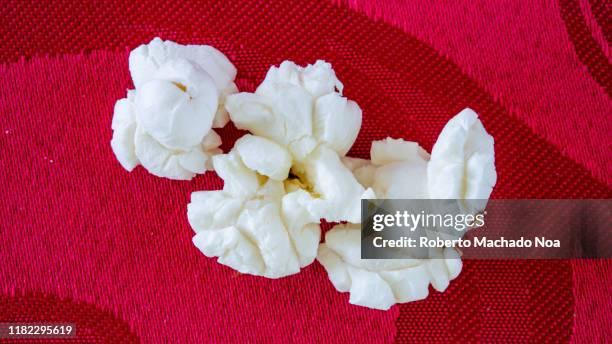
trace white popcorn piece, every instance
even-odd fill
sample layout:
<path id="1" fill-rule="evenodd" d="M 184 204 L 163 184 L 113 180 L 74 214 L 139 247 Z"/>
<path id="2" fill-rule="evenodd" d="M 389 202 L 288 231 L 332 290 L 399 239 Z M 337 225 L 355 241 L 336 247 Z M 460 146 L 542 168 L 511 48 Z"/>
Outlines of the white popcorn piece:
<path id="1" fill-rule="evenodd" d="M 287 179 L 291 165 L 291 157 L 288 151 L 282 146 L 269 139 L 248 134 L 243 136 L 235 143 L 235 147 L 242 159 L 245 165 L 251 169 L 274 180 L 282 181 Z"/>
<path id="2" fill-rule="evenodd" d="M 372 187 L 378 198 L 395 199 L 475 199 L 484 200 L 488 199 L 496 182 L 497 177 L 495 168 L 494 141 L 484 128 L 476 113 L 469 108 L 460 112 L 446 124 L 433 147 L 431 156 L 415 142 L 389 138 L 379 141 L 373 141 L 371 149 L 371 161 L 344 157 L 343 162 L 365 187 Z"/>
<path id="3" fill-rule="evenodd" d="M 427 171 L 428 177 L 428 188 L 432 198 L 447 199 L 488 199 L 497 180 L 497 176 L 495 168 L 494 145 L 494 138 L 487 133 L 476 113 L 467 107 L 446 124 L 433 148 Z"/>
<path id="4" fill-rule="evenodd" d="M 349 303 L 375 309 L 386 310 L 395 304 L 421 300 L 428 296 L 430 283 L 438 292 L 443 292 L 448 286 L 450 281 L 458 276 L 462 268 L 462 263 L 457 252 L 451 248 L 446 248 L 442 253 L 444 258 L 434 259 L 361 259 L 360 254 L 361 234 L 359 225 L 343 224 L 334 227 L 326 233 L 325 242 L 319 246 L 317 260 L 322 264 L 335 288 L 341 292 L 350 292 Z"/>
<path id="5" fill-rule="evenodd" d="M 171 179 L 188 180 L 212 167 L 210 157 L 221 152 L 218 148 L 221 143 L 220 137 L 214 132 L 213 127 L 222 127 L 230 120 L 224 107 L 226 95 L 237 92 L 234 82 L 236 70 L 229 60 L 219 51 L 209 46 L 199 45 L 182 45 L 156 38 L 148 44 L 139 46 L 130 53 L 129 67 L 136 90 L 128 90 L 128 97 L 117 102 L 113 119 L 113 137 L 111 145 L 115 154 L 123 167 L 129 171 L 140 164 L 154 175 Z"/>
<path id="6" fill-rule="evenodd" d="M 226 108 L 237 127 L 251 132 L 238 140 L 231 153 L 214 157 L 213 164 L 218 174 L 225 182 L 223 191 L 193 193 L 188 210 L 189 221 L 196 232 L 194 243 L 206 256 L 219 256 L 218 261 L 242 272 L 272 278 L 277 278 L 296 273 L 315 259 L 320 238 L 319 223 L 322 217 L 330 221 L 360 221 L 360 197 L 372 197 L 372 191 L 364 189 L 342 163 L 340 157 L 348 151 L 354 142 L 361 125 L 361 111 L 356 103 L 341 97 L 342 84 L 338 81 L 330 65 L 322 61 L 303 68 L 285 61 L 279 68 L 273 67 L 255 93 L 239 93 L 226 98 Z"/>
<path id="7" fill-rule="evenodd" d="M 215 84 L 216 89 L 220 91 L 220 98 L 214 122 L 214 128 L 221 128 L 230 120 L 224 108 L 225 96 L 238 92 L 234 82 L 237 72 L 234 66 L 225 55 L 213 47 L 206 45 L 183 45 L 170 41 L 164 41 L 159 38 L 155 38 L 148 44 L 144 44 L 131 51 L 129 58 L 129 67 L 136 90 L 146 83 L 155 79 L 154 75 L 165 63 L 178 59 L 185 59 L 207 73 Z"/>
<path id="8" fill-rule="evenodd" d="M 238 128 L 248 130 L 266 144 L 251 144 L 250 153 L 260 150 L 262 155 L 250 157 L 243 146 L 245 163 L 263 175 L 276 180 L 286 179 L 287 172 L 292 180 L 291 185 L 292 192 L 305 191 L 309 197 L 303 195 L 295 196 L 314 218 L 324 218 L 329 221 L 341 221 L 358 222 L 360 217 L 360 199 L 372 194 L 372 190 L 365 190 L 340 160 L 348 151 L 355 141 L 361 125 L 362 113 L 358 104 L 341 96 L 343 86 L 337 78 L 330 64 L 319 60 L 315 64 L 301 67 L 290 61 L 285 61 L 278 67 L 272 67 L 255 93 L 240 93 L 228 96 L 226 106 L 232 120 Z M 278 165 L 273 165 L 266 156 L 272 154 L 278 157 Z"/>
<path id="9" fill-rule="evenodd" d="M 316 256 L 320 235 L 318 221 L 302 208 L 293 206 L 298 202 L 291 199 L 299 194 L 287 195 L 284 183 L 265 176 L 250 168 L 245 162 L 244 157 L 258 147 L 261 138 L 247 136 L 228 154 L 217 155 L 212 159 L 216 171 L 225 182 L 223 191 L 204 191 L 192 193 L 191 202 L 188 206 L 188 219 L 196 234 L 193 239 L 194 244 L 208 257 L 218 257 L 218 262 L 228 266 L 240 272 L 270 278 L 278 278 L 297 273 L 303 267 L 313 262 Z M 276 149 L 268 141 L 262 144 L 264 152 Z M 283 165 L 272 156 L 267 160 L 272 165 L 278 166 Z M 266 167 L 250 160 L 258 168 Z"/>
<path id="10" fill-rule="evenodd" d="M 342 161 L 364 187 L 371 187 L 379 198 L 392 199 L 477 199 L 487 201 L 496 182 L 496 174 L 494 162 L 494 141 L 484 128 L 476 113 L 470 109 L 465 109 L 449 121 L 442 131 L 430 155 L 416 143 L 389 138 L 371 143 L 371 160 L 343 157 Z M 444 291 L 452 280 L 461 273 L 462 263 L 456 250 L 446 247 L 442 253 L 445 259 L 381 259 L 369 260 L 360 258 L 361 231 L 358 225 L 338 225 L 326 234 L 325 243 L 320 245 L 317 258 L 325 268 L 334 286 L 341 292 L 350 292 L 350 303 L 377 309 L 389 309 L 393 304 L 419 300 L 427 297 L 429 283 L 438 291 Z M 486 204 L 469 203 L 466 211 L 477 212 L 483 209 Z"/>

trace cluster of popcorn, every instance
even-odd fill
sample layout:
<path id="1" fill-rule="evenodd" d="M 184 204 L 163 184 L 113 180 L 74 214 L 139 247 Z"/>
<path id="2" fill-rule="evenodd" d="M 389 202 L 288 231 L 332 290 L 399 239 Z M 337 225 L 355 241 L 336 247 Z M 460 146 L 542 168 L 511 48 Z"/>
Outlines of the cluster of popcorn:
<path id="1" fill-rule="evenodd" d="M 270 278 L 279 278 L 297 273 L 316 259 L 323 265 L 337 290 L 350 293 L 350 303 L 377 309 L 388 309 L 394 304 L 427 298 L 430 283 L 437 291 L 443 291 L 461 271 L 461 259 L 454 249 L 447 248 L 441 253 L 446 259 L 387 259 L 369 260 L 360 258 L 360 199 L 397 198 L 488 199 L 496 180 L 493 139 L 485 130 L 476 113 L 468 108 L 455 116 L 444 128 L 430 155 L 416 143 L 391 139 L 373 142 L 370 160 L 346 157 L 361 128 L 362 112 L 357 103 L 342 96 L 343 86 L 329 63 L 320 61 L 302 68 L 289 60 L 272 67 L 254 93 L 238 92 L 234 82 L 236 69 L 222 53 L 209 46 L 185 46 L 157 39 L 132 51 L 129 62 L 135 88 L 116 104 L 112 127 L 114 131 L 111 145 L 121 165 L 130 171 L 140 164 L 154 175 L 174 179 L 191 179 L 194 175 L 213 169 L 225 182 L 222 190 L 193 192 L 187 213 L 189 222 L 196 233 L 192 241 L 202 253 L 240 272 Z M 249 133 L 240 138 L 228 153 L 222 154 L 219 148 L 222 139 L 211 129 L 224 126 L 229 120 Z M 331 222 L 343 222 L 326 233 L 321 244 L 321 219 Z"/>

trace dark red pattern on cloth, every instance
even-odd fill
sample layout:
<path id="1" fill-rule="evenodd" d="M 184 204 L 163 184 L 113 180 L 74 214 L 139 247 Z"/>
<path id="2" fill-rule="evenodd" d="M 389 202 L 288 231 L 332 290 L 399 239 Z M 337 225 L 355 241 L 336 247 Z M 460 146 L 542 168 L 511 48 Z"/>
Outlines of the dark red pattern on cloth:
<path id="1" fill-rule="evenodd" d="M 609 19 L 612 15 L 612 6 L 610 6 L 610 3 L 604 0 L 589 0 L 590 8 L 594 16 L 598 26 L 600 27 L 605 39 L 608 44 L 612 39 L 612 23 Z"/>
<path id="2" fill-rule="evenodd" d="M 593 77 L 601 86 L 609 97 L 612 93 L 612 68 L 608 59 L 593 36 L 590 29 L 587 24 L 586 19 L 579 5 L 579 0 L 560 0 L 562 18 L 566 24 L 567 31 L 576 52 L 581 62 L 586 66 Z M 594 7 L 593 10 L 598 11 L 607 10 L 604 5 L 603 9 L 599 7 Z"/>
<path id="3" fill-rule="evenodd" d="M 274 281 L 238 274 L 199 254 L 190 241 L 192 233 L 186 221 L 185 208 L 191 191 L 221 188 L 221 182 L 212 172 L 188 182 L 175 182 L 151 177 L 140 168 L 130 174 L 120 168 L 109 147 L 112 107 L 131 85 L 127 68 L 127 51 L 157 35 L 184 43 L 212 43 L 227 54 L 239 69 L 238 82 L 242 90 L 254 90 L 269 66 L 288 58 L 304 64 L 322 58 L 332 62 L 345 86 L 345 94 L 358 102 L 364 111 L 364 126 L 350 155 L 366 157 L 372 140 L 390 136 L 416 140 L 429 150 L 446 120 L 467 105 L 479 112 L 487 129 L 495 138 L 499 180 L 493 198 L 610 198 L 609 153 L 594 152 L 594 142 L 609 146 L 610 100 L 601 87 L 586 98 L 563 84 L 564 73 L 574 73 L 592 48 L 582 48 L 573 67 L 564 67 L 549 95 L 572 93 L 577 96 L 559 98 L 560 107 L 591 109 L 589 116 L 557 112 L 537 105 L 556 117 L 516 110 L 529 108 L 530 97 L 497 82 L 500 66 L 483 73 L 486 57 L 466 59 L 455 54 L 470 54 L 471 29 L 483 14 L 457 9 L 448 11 L 462 24 L 440 35 L 433 29 L 397 29 L 394 14 L 415 20 L 425 20 L 438 5 L 419 4 L 423 10 L 393 11 L 411 3 L 380 2 L 365 9 L 356 1 L 351 5 L 364 14 L 325 2 L 296 1 L 268 2 L 244 1 L 191 4 L 148 1 L 121 4 L 110 1 L 85 3 L 8 1 L 0 10 L 3 19 L 0 28 L 0 75 L 5 84 L 0 90 L 0 194 L 5 204 L 0 210 L 0 283 L 3 301 L 11 305 L 12 314 L 0 309 L 0 321 L 9 319 L 23 304 L 87 302 L 95 307 L 101 325 L 120 329 L 124 320 L 133 335 L 145 341 L 263 341 L 406 342 L 487 342 L 598 341 L 610 334 L 605 322 L 610 316 L 609 263 L 556 261 L 500 262 L 465 261 L 465 270 L 443 295 L 435 292 L 426 300 L 394 307 L 386 313 L 348 305 L 348 295 L 336 293 L 319 264 L 313 264 L 298 275 Z M 529 9 L 528 3 L 508 10 L 503 3 L 477 5 L 497 10 L 486 25 L 506 25 L 508 19 L 520 20 Z M 525 66 L 512 65 L 512 53 L 493 56 L 521 71 L 522 84 L 530 81 L 524 72 L 552 62 L 561 65 L 565 57 L 551 53 L 547 62 L 526 54 Z M 437 46 L 446 34 L 463 43 L 449 51 Z M 559 32 L 576 30 L 576 21 L 564 20 L 557 8 Z M 239 133 L 230 127 L 221 131 L 227 151 Z M 583 75 L 585 85 L 601 83 L 602 76 Z M 57 309 L 42 307 L 37 317 L 57 315 Z M 519 46 L 528 37 L 515 35 L 504 38 Z M 576 139 L 573 127 L 587 139 Z M 571 50 L 573 39 L 564 46 Z M 21 294 L 31 295 L 26 303 Z"/>

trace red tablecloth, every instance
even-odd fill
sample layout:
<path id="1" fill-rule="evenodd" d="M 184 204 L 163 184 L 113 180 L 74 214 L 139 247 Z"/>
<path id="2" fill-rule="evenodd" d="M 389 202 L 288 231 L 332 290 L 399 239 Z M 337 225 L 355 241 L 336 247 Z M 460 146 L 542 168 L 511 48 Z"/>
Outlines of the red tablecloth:
<path id="1" fill-rule="evenodd" d="M 156 36 L 184 43 L 212 44 L 227 54 L 239 69 L 237 81 L 241 90 L 253 90 L 270 66 L 288 58 L 303 64 L 320 58 L 331 62 L 345 85 L 345 94 L 359 103 L 364 112 L 364 124 L 350 156 L 367 157 L 371 140 L 392 136 L 415 140 L 430 149 L 445 121 L 467 105 L 479 112 L 487 130 L 494 136 L 498 179 L 493 198 L 609 198 L 612 194 L 611 134 L 612 118 L 611 28 L 609 6 L 604 0 L 512 1 L 380 1 L 354 0 L 338 3 L 323 1 L 228 1 L 193 3 L 162 1 L 96 2 L 5 0 L 0 8 L 0 306 L 0 321 L 75 321 L 80 338 L 111 342 L 120 340 L 226 342 L 475 342 L 603 342 L 610 337 L 612 264 L 608 261 L 466 261 L 463 273 L 443 294 L 435 292 L 424 301 L 395 306 L 388 313 L 349 305 L 347 295 L 336 292 L 318 262 L 298 274 L 278 281 L 241 275 L 202 255 L 191 243 L 192 232 L 185 216 L 191 191 L 221 188 L 221 181 L 212 172 L 186 183 L 156 178 L 140 168 L 129 174 L 119 166 L 110 148 L 113 103 L 132 87 L 127 66 L 128 51 Z M 240 133 L 230 126 L 221 131 L 226 151 Z"/>

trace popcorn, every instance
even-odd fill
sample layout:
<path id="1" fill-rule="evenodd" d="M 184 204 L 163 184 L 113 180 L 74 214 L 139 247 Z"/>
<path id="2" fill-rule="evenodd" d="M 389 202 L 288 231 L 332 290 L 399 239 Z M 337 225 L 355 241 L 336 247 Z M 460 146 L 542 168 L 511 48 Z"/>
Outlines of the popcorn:
<path id="1" fill-rule="evenodd" d="M 366 191 L 341 162 L 340 157 L 346 154 L 356 139 L 361 123 L 362 112 L 357 104 L 341 96 L 343 85 L 337 78 L 330 64 L 319 60 L 313 65 L 300 67 L 289 61 L 285 61 L 278 67 L 272 67 L 255 93 L 240 93 L 228 96 L 226 106 L 232 120 L 238 128 L 248 130 L 255 135 L 236 146 L 240 150 L 269 150 L 261 157 L 279 156 L 278 166 L 256 158 L 246 159 L 245 163 L 262 174 L 275 180 L 290 179 L 291 192 L 299 192 L 300 195 L 289 197 L 290 202 L 298 201 L 316 219 L 324 218 L 329 221 L 341 221 L 360 222 L 360 198 L 372 194 L 371 190 Z M 265 146 L 256 144 L 256 140 L 266 142 Z"/>
<path id="2" fill-rule="evenodd" d="M 205 255 L 242 273 L 271 278 L 279 278 L 297 273 L 316 259 L 323 265 L 337 291 L 350 293 L 351 304 L 386 310 L 394 304 L 424 299 L 428 296 L 430 284 L 441 293 L 462 270 L 462 261 L 454 248 L 434 249 L 441 259 L 361 259 L 360 202 L 361 198 L 452 199 L 488 199 L 496 180 L 493 139 L 485 130 L 474 111 L 466 109 L 450 120 L 441 133 L 430 155 L 416 143 L 389 138 L 371 143 L 371 160 L 345 157 L 356 139 L 362 123 L 362 111 L 356 103 L 342 96 L 343 86 L 329 63 L 320 60 L 303 68 L 288 60 L 271 69 L 254 93 L 239 93 L 235 84 L 236 69 L 222 53 L 210 46 L 182 45 L 156 38 L 148 44 L 139 46 L 130 53 L 129 66 L 135 89 L 116 102 L 112 123 L 113 135 L 111 146 L 120 164 L 129 172 L 140 164 L 154 175 L 186 181 L 212 167 L 225 183 L 222 190 L 193 192 L 187 208 L 188 221 L 195 232 L 192 243 Z M 222 127 L 231 119 L 238 128 L 251 132 L 238 139 L 230 153 L 220 154 L 221 137 L 212 129 Z M 334 226 L 325 236 L 325 243 L 320 244 L 322 218 L 330 222 L 350 222 Z M 470 212 L 481 210 L 485 204 L 481 204 Z"/>
<path id="3" fill-rule="evenodd" d="M 431 156 L 416 143 L 388 138 L 380 141 L 373 141 L 369 160 L 343 157 L 343 162 L 354 174 L 358 181 L 366 187 L 372 187 L 377 197 L 389 199 L 481 199 L 484 203 L 464 202 L 469 211 L 476 212 L 483 209 L 496 182 L 493 139 L 485 130 L 474 111 L 466 108 L 447 123 L 434 146 Z M 394 304 L 419 300 L 427 297 L 429 284 L 442 293 L 451 281 L 461 273 L 462 262 L 455 248 L 446 248 L 437 254 L 445 259 L 360 259 L 361 237 L 360 227 L 355 225 L 338 225 L 326 234 L 325 243 L 320 245 L 317 259 L 325 268 L 337 291 L 350 293 L 350 303 L 371 308 L 386 310 Z"/>
<path id="4" fill-rule="evenodd" d="M 317 260 L 322 264 L 335 288 L 341 292 L 350 292 L 349 303 L 376 309 L 387 310 L 396 303 L 403 303 L 425 299 L 428 295 L 430 283 L 439 293 L 447 289 L 449 282 L 460 274 L 462 267 L 462 263 L 457 252 L 451 248 L 446 248 L 442 253 L 444 258 L 430 259 L 360 259 L 360 253 L 361 233 L 359 225 L 336 225 L 325 235 L 325 243 L 320 245 Z"/>
<path id="5" fill-rule="evenodd" d="M 228 96 L 225 106 L 237 127 L 251 132 L 238 140 L 230 153 L 213 157 L 213 166 L 225 183 L 223 191 L 201 192 L 192 194 L 192 201 L 188 207 L 188 218 L 196 233 L 194 243 L 205 255 L 219 257 L 218 261 L 241 272 L 273 278 L 281 277 L 296 273 L 315 259 L 320 238 L 320 220 L 358 222 L 360 217 L 360 197 L 373 194 L 371 190 L 366 191 L 342 163 L 341 159 L 354 143 L 361 124 L 361 111 L 357 104 L 341 96 L 342 85 L 329 64 L 321 61 L 303 68 L 287 61 L 277 67 L 272 67 L 255 93 L 241 93 Z"/>
<path id="6" fill-rule="evenodd" d="M 494 140 L 485 130 L 476 113 L 469 108 L 460 112 L 446 124 L 432 150 L 431 156 L 415 142 L 389 138 L 379 141 L 373 141 L 371 149 L 371 161 L 361 159 L 343 158 L 344 164 L 351 169 L 362 185 L 372 188 L 378 197 L 390 199 L 471 199 L 488 200 L 497 179 L 494 162 Z M 475 212 L 485 207 L 482 203 L 480 209 L 471 209 Z"/>
<path id="7" fill-rule="evenodd" d="M 289 171 L 291 167 L 291 155 L 280 145 L 271 140 L 264 138 L 247 134 L 240 138 L 235 144 L 235 148 L 243 159 L 245 165 L 251 169 L 274 180 L 282 181 L 288 178 Z"/>
<path id="8" fill-rule="evenodd" d="M 427 170 L 429 191 L 432 198 L 447 199 L 488 199 L 497 180 L 497 176 L 494 163 L 494 138 L 487 133 L 477 115 L 473 110 L 467 108 L 450 120 L 443 129 L 432 151 L 431 159 Z"/>
<path id="9" fill-rule="evenodd" d="M 208 257 L 219 257 L 218 262 L 243 273 L 272 278 L 279 278 L 299 272 L 300 268 L 312 263 L 317 253 L 317 248 L 320 238 L 320 226 L 308 214 L 285 204 L 284 199 L 287 194 L 283 182 L 266 177 L 249 168 L 244 162 L 244 156 L 252 151 L 236 148 L 229 153 L 212 157 L 214 168 L 225 183 L 222 191 L 202 191 L 192 193 L 191 202 L 188 206 L 188 219 L 196 234 L 193 239 L 194 244 Z M 259 142 L 251 136 L 236 146 Z"/>
<path id="10" fill-rule="evenodd" d="M 218 148 L 222 141 L 212 128 L 224 126 L 230 120 L 224 108 L 225 96 L 238 91 L 234 83 L 236 69 L 223 54 L 210 46 L 182 45 L 156 38 L 147 45 L 142 45 L 130 52 L 129 67 L 136 90 L 129 90 L 127 98 L 121 99 L 116 104 L 112 127 L 113 131 L 112 148 L 122 166 L 129 171 L 141 164 L 152 174 L 172 179 L 187 180 L 211 167 L 210 157 L 221 152 Z"/>

